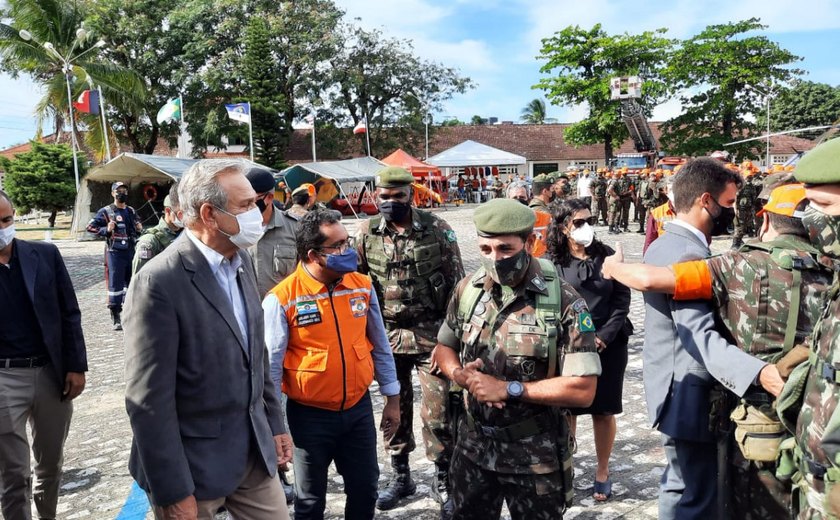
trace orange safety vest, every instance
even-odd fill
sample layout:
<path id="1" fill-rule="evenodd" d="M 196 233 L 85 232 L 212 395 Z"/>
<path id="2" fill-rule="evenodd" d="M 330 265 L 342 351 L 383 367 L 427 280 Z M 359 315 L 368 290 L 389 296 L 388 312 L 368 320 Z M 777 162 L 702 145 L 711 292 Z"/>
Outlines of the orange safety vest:
<path id="1" fill-rule="evenodd" d="M 373 347 L 366 334 L 367 316 L 371 298 L 372 284 L 368 276 L 358 273 L 346 273 L 331 291 L 323 284 L 309 275 L 300 262 L 294 273 L 285 279 L 271 291 L 278 299 L 285 313 L 289 327 L 288 344 L 283 363 L 282 391 L 291 399 L 305 405 L 335 411 L 351 408 L 364 396 L 373 380 L 374 368 L 371 354 Z"/>
<path id="2" fill-rule="evenodd" d="M 548 228 L 551 222 L 551 214 L 543 211 L 534 210 L 536 221 L 533 230 L 536 235 L 537 239 L 534 245 L 532 256 L 538 258 L 543 256 L 547 250 L 547 238 Z"/>
<path id="3" fill-rule="evenodd" d="M 671 209 L 671 205 L 670 201 L 651 210 L 651 215 L 656 223 L 657 227 L 658 236 L 662 236 L 664 232 L 664 224 L 674 219 L 676 215 L 674 211 Z"/>

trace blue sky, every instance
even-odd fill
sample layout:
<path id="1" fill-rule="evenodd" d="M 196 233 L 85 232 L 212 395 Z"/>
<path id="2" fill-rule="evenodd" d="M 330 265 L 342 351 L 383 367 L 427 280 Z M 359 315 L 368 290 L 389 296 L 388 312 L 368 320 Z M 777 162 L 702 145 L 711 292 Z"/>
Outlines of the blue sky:
<path id="1" fill-rule="evenodd" d="M 600 22 L 609 33 L 636 32 L 667 26 L 672 37 L 687 38 L 711 23 L 722 23 L 758 16 L 768 27 L 767 36 L 804 59 L 798 66 L 808 71 L 806 79 L 840 86 L 840 61 L 833 52 L 840 41 L 840 0 L 801 0 L 795 3 L 781 0 L 716 0 L 706 1 L 686 0 L 403 0 L 336 0 L 337 4 L 364 27 L 381 29 L 390 36 L 413 41 L 415 52 L 422 57 L 455 67 L 477 84 L 477 88 L 448 102 L 443 111 L 435 115 L 436 122 L 451 116 L 467 121 L 474 115 L 517 121 L 524 104 L 543 93 L 530 87 L 539 80 L 541 62 L 536 59 L 542 39 L 571 24 L 588 27 Z M 26 80 L 16 80 L 0 75 L 0 91 L 3 97 L 3 109 L 0 113 L 0 147 L 25 141 L 34 134 L 35 123 L 32 113 L 38 95 L 37 88 Z M 548 115 L 564 122 L 576 122 L 585 112 L 585 108 L 549 106 Z M 655 109 L 654 118 L 658 120 L 674 116 L 680 112 L 679 102 L 671 101 Z"/>

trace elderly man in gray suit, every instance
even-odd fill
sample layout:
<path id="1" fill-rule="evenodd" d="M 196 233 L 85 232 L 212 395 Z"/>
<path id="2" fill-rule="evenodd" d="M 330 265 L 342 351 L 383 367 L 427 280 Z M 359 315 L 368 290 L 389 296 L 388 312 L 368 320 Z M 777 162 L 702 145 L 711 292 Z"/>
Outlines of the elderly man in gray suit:
<path id="1" fill-rule="evenodd" d="M 147 264 L 130 286 L 126 311 L 126 404 L 134 436 L 129 463 L 130 473 L 149 496 L 157 519 L 211 519 L 223 505 L 236 518 L 259 520 L 289 519 L 284 495 L 276 475 L 277 465 L 290 461 L 292 452 L 291 437 L 285 432 L 281 406 L 270 378 L 264 338 L 262 311 L 252 263 L 245 250 L 256 243 L 263 234 L 262 218 L 256 204 L 256 195 L 244 174 L 248 167 L 244 161 L 216 160 L 195 163 L 180 181 L 179 195 L 186 223 L 184 236 Z"/>
<path id="2" fill-rule="evenodd" d="M 661 480 L 659 503 L 659 519 L 673 519 L 716 518 L 717 476 L 717 458 L 715 438 L 709 424 L 710 392 L 716 380 L 739 397 L 757 382 L 776 395 L 781 390 L 782 381 L 774 365 L 769 365 L 738 349 L 717 332 L 711 307 L 707 302 L 674 302 L 670 296 L 657 293 L 644 293 L 646 308 L 643 376 L 649 413 L 652 423 L 662 434 L 667 466 Z M 727 169 L 716 159 L 698 158 L 687 162 L 674 180 L 676 219 L 667 225 L 664 234 L 650 246 L 644 258 L 645 263 L 661 266 L 709 257 L 711 237 L 726 232 L 734 214 L 732 209 L 741 180 L 738 174 Z"/>

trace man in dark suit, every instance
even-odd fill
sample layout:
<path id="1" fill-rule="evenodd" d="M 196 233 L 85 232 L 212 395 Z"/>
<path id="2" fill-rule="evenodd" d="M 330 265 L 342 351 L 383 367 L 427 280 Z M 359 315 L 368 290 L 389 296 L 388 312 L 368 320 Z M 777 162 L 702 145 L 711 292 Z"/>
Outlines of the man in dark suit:
<path id="1" fill-rule="evenodd" d="M 80 313 L 75 293 L 61 255 L 53 244 L 15 240 L 14 211 L 11 199 L 0 190 L 0 397 L 0 501 L 4 518 L 8 520 L 31 520 L 31 498 L 35 501 L 38 517 L 44 519 L 55 519 L 62 467 L 64 443 L 68 433 L 73 409 L 72 402 L 84 389 L 87 360 Z M 31 487 L 30 450 L 26 428 L 28 422 L 31 428 L 36 480 L 33 493 Z"/>
<path id="2" fill-rule="evenodd" d="M 128 293 L 126 311 L 126 404 L 134 436 L 129 466 L 132 476 L 149 495 L 157 519 L 212 519 L 222 505 L 235 517 L 262 520 L 289 519 L 285 498 L 276 475 L 277 466 L 291 460 L 291 438 L 285 430 L 282 410 L 270 378 L 264 338 L 262 312 L 253 267 L 245 249 L 254 245 L 262 235 L 262 218 L 256 204 L 256 194 L 243 173 L 248 169 L 245 161 L 213 160 L 196 162 L 180 181 L 179 194 L 186 225 L 185 236 L 152 260 L 139 272 Z"/>
<path id="3" fill-rule="evenodd" d="M 777 394 L 782 385 L 777 369 L 740 350 L 717 332 L 712 311 L 708 302 L 674 302 L 670 296 L 657 293 L 645 293 L 646 314 L 643 375 L 649 414 L 654 426 L 662 433 L 667 465 L 660 484 L 659 519 L 716 518 L 717 456 L 715 438 L 709 424 L 710 394 L 716 380 L 728 390 L 741 397 L 753 384 L 759 383 Z M 661 266 L 709 257 L 711 237 L 725 233 L 734 216 L 732 208 L 741 178 L 714 159 L 701 158 L 688 161 L 674 180 L 673 188 L 677 217 L 665 227 L 665 233 L 651 245 L 643 258 L 646 263 Z"/>

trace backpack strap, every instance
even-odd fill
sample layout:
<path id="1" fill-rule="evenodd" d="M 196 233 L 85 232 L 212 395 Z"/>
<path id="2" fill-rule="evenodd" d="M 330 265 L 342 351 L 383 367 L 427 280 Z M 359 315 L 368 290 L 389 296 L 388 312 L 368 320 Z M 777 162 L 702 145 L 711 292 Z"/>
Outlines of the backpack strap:
<path id="1" fill-rule="evenodd" d="M 559 373 L 557 343 L 558 339 L 560 322 L 559 318 L 562 312 L 562 293 L 556 267 L 549 259 L 538 258 L 539 264 L 547 284 L 548 290 L 548 295 L 536 294 L 536 314 L 545 324 L 549 338 L 548 347 L 548 367 L 547 378 L 551 378 Z"/>

